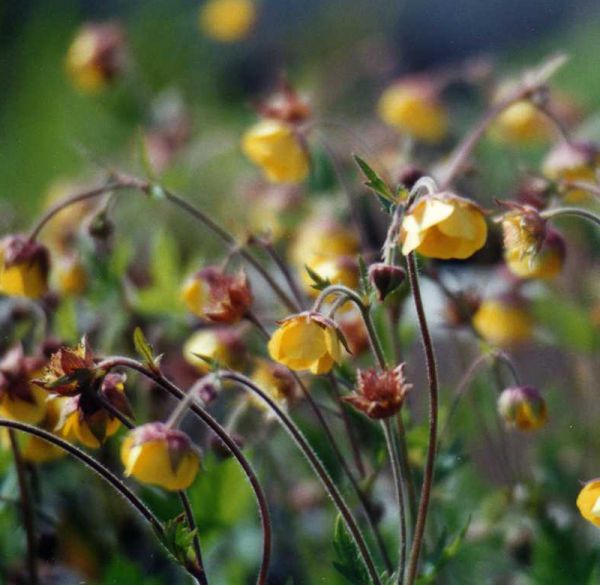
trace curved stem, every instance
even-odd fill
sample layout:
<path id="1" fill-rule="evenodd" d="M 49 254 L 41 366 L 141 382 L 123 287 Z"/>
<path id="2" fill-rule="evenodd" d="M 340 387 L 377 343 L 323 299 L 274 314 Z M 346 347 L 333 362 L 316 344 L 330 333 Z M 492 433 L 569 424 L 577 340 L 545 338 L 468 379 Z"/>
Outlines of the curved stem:
<path id="1" fill-rule="evenodd" d="M 363 536 L 349 508 L 340 492 L 318 457 L 301 431 L 287 414 L 265 393 L 249 379 L 238 373 L 220 370 L 214 374 L 220 378 L 235 381 L 253 393 L 266 403 L 292 438 L 311 466 L 332 499 L 344 521 L 345 525 L 355 542 L 359 550 L 371 579 L 377 585 L 381 585 L 381 581 Z"/>
<path id="2" fill-rule="evenodd" d="M 4 419 L 0 419 L 0 427 L 4 427 L 27 433 L 37 437 L 62 449 L 80 461 L 100 476 L 125 498 L 144 519 L 149 522 L 156 534 L 161 538 L 164 534 L 164 530 L 160 521 L 142 501 L 137 497 L 133 491 L 129 488 L 115 475 L 100 463 L 80 449 L 48 431 L 42 429 L 22 422 Z"/>
<path id="3" fill-rule="evenodd" d="M 257 585 L 265 585 L 268 575 L 270 561 L 272 537 L 270 515 L 266 498 L 261 485 L 252 467 L 239 447 L 222 426 L 207 412 L 196 403 L 192 402 L 189 407 L 211 430 L 226 446 L 241 466 L 254 492 L 259 511 L 263 533 L 263 549 L 260 569 L 257 579 Z M 159 373 L 153 372 L 137 361 L 126 357 L 117 356 L 103 360 L 97 367 L 108 371 L 116 367 L 123 367 L 137 371 L 179 400 L 184 400 L 186 393 Z"/>
<path id="4" fill-rule="evenodd" d="M 407 585 L 413 585 L 417 576 L 419 561 L 423 540 L 427 515 L 432 491 L 437 444 L 438 410 L 438 376 L 434 349 L 425 313 L 420 288 L 414 252 L 407 255 L 408 275 L 425 353 L 426 364 L 429 386 L 429 441 L 420 500 L 417 515 L 413 541 L 406 580 Z"/>
<path id="5" fill-rule="evenodd" d="M 397 584 L 401 585 L 403 581 L 405 571 L 407 554 L 407 532 L 406 515 L 404 495 L 404 489 L 405 481 L 402 475 L 399 456 L 396 443 L 393 437 L 393 432 L 391 426 L 391 421 L 389 418 L 381 421 L 381 424 L 391 465 L 397 502 L 399 510 L 399 558 Z"/>
<path id="6" fill-rule="evenodd" d="M 347 297 L 350 300 L 354 302 L 361 311 L 365 309 L 365 304 L 358 293 L 345 285 L 337 284 L 332 284 L 321 290 L 318 296 L 315 300 L 311 309 L 312 312 L 318 312 L 321 308 L 328 296 L 335 294 Z"/>
<path id="7" fill-rule="evenodd" d="M 600 185 L 583 181 L 560 181 L 560 186 L 568 190 L 573 189 L 583 190 L 593 195 L 597 198 L 600 198 Z"/>
<path id="8" fill-rule="evenodd" d="M 21 502 L 21 508 L 27 543 L 27 567 L 29 578 L 31 585 L 38 585 L 39 581 L 39 577 L 37 567 L 37 547 L 35 529 L 35 517 L 24 463 L 17 440 L 15 430 L 9 427 L 8 432 L 10 444 L 13 455 L 16 470 Z"/>
<path id="9" fill-rule="evenodd" d="M 540 216 L 545 219 L 553 219 L 560 216 L 567 215 L 573 215 L 587 220 L 600 227 L 600 217 L 586 209 L 574 207 L 561 207 L 540 212 Z"/>

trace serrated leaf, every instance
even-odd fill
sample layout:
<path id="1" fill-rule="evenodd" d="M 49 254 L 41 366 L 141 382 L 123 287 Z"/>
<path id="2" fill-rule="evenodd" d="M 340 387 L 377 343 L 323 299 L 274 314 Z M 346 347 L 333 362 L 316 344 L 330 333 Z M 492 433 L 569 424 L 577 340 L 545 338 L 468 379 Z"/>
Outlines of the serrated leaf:
<path id="1" fill-rule="evenodd" d="M 360 157 L 354 154 L 354 159 L 365 176 L 369 180 L 364 184 L 381 197 L 387 204 L 391 203 L 395 203 L 395 199 L 390 188 L 372 168 L 369 164 Z"/>
<path id="2" fill-rule="evenodd" d="M 190 530 L 187 524 L 184 513 L 164 523 L 164 533 L 162 541 L 167 550 L 175 561 L 185 566 L 194 561 L 193 541 L 197 530 Z"/>
<path id="3" fill-rule="evenodd" d="M 147 366 L 154 371 L 157 371 L 156 362 L 153 353 L 153 349 L 151 345 L 147 340 L 143 332 L 140 327 L 136 327 L 133 336 L 134 345 L 137 352 L 142 358 Z"/>
<path id="4" fill-rule="evenodd" d="M 323 290 L 332 284 L 329 279 L 324 279 L 317 273 L 307 265 L 305 265 L 305 269 L 312 281 L 311 287 L 319 291 Z"/>
<path id="5" fill-rule="evenodd" d="M 340 515 L 335 520 L 333 545 L 337 560 L 333 562 L 334 568 L 347 580 L 350 585 L 370 585 L 371 582 L 368 573 L 356 544 L 348 532 Z"/>

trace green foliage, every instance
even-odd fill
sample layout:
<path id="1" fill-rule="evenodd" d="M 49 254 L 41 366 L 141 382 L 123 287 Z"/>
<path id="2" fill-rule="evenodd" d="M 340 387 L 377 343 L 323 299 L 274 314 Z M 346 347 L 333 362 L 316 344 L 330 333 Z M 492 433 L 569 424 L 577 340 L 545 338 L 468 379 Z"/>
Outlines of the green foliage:
<path id="1" fill-rule="evenodd" d="M 380 202 L 384 210 L 388 213 L 392 213 L 394 206 L 397 202 L 397 199 L 389 187 L 372 168 L 369 164 L 360 157 L 354 154 L 354 159 L 367 179 L 368 179 L 364 184 L 370 189 L 374 191 Z"/>
<path id="2" fill-rule="evenodd" d="M 335 519 L 333 544 L 336 557 L 337 560 L 333 562 L 333 566 L 346 580 L 349 585 L 370 585 L 371 582 L 359 551 L 356 544 L 348 532 L 340 515 Z"/>
<path id="3" fill-rule="evenodd" d="M 311 282 L 311 287 L 317 291 L 321 291 L 331 285 L 331 280 L 322 278 L 320 275 L 307 265 L 303 267 L 311 279 L 312 283 Z"/>
<path id="4" fill-rule="evenodd" d="M 184 566 L 194 562 L 194 556 L 193 541 L 197 530 L 190 530 L 187 524 L 185 514 L 181 514 L 164 523 L 165 532 L 162 538 L 162 542 L 167 550 L 174 560 Z"/>
<path id="5" fill-rule="evenodd" d="M 153 371 L 158 371 L 158 364 L 161 357 L 155 358 L 154 356 L 153 349 L 140 327 L 135 327 L 133 338 L 135 348 L 137 352 L 142 358 L 146 366 Z"/>
<path id="6" fill-rule="evenodd" d="M 105 571 L 101 580 L 97 585 L 122 585 L 126 584 L 149 585 L 161 585 L 162 581 L 161 579 L 144 575 L 139 567 L 121 556 L 116 556 L 110 562 Z"/>

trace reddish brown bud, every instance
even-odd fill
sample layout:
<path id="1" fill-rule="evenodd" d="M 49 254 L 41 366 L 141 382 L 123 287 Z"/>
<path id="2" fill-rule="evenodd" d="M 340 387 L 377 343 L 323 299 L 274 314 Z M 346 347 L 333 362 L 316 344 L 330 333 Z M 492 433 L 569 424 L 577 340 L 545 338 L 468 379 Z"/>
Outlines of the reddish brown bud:
<path id="1" fill-rule="evenodd" d="M 404 363 L 392 370 L 377 371 L 373 369 L 365 370 L 358 370 L 358 387 L 355 393 L 345 397 L 344 400 L 348 402 L 371 418 L 378 419 L 388 418 L 396 414 L 400 409 L 407 393 L 413 386 L 406 381 L 403 372 L 405 365 Z"/>
<path id="2" fill-rule="evenodd" d="M 401 285 L 405 278 L 405 271 L 402 267 L 381 263 L 375 263 L 370 266 L 368 272 L 370 281 L 377 292 L 378 299 L 382 301 L 392 292 Z"/>

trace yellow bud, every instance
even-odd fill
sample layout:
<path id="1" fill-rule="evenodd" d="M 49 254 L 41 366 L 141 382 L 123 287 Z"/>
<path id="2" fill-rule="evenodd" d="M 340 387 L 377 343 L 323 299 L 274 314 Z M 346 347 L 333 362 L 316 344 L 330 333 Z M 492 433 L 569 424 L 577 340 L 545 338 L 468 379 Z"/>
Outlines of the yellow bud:
<path id="1" fill-rule="evenodd" d="M 527 146 L 548 140 L 551 134 L 551 130 L 548 122 L 546 118 L 533 104 L 528 101 L 521 101 L 513 104 L 498 116 L 491 128 L 491 137 L 501 142 L 511 144 Z"/>
<path id="2" fill-rule="evenodd" d="M 47 249 L 39 243 L 29 241 L 25 235 L 14 235 L 5 237 L 0 243 L 0 293 L 13 296 L 21 296 L 36 299 L 45 294 L 48 289 L 49 255 Z"/>
<path id="3" fill-rule="evenodd" d="M 242 150 L 251 161 L 261 168 L 266 179 L 275 183 L 299 183 L 307 177 L 310 168 L 308 152 L 292 126 L 283 122 L 272 119 L 264 119 L 257 123 L 245 133 L 242 139 Z"/>
<path id="4" fill-rule="evenodd" d="M 216 41 L 227 43 L 239 41 L 247 37 L 251 31 L 256 20 L 256 6 L 254 0 L 209 0 L 200 7 L 198 24 L 206 36 Z"/>
<path id="5" fill-rule="evenodd" d="M 32 383 L 29 385 L 30 397 L 26 400 L 7 394 L 1 395 L 0 400 L 0 416 L 11 419 L 31 424 L 37 423 L 44 417 L 46 410 L 46 402 L 48 395 L 46 391 Z"/>
<path id="6" fill-rule="evenodd" d="M 596 479 L 586 483 L 580 492 L 577 499 L 577 506 L 583 518 L 598 527 L 600 527 L 600 480 Z"/>

